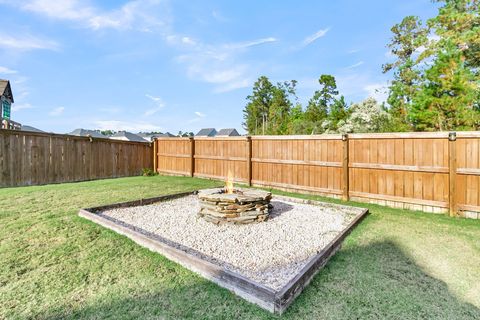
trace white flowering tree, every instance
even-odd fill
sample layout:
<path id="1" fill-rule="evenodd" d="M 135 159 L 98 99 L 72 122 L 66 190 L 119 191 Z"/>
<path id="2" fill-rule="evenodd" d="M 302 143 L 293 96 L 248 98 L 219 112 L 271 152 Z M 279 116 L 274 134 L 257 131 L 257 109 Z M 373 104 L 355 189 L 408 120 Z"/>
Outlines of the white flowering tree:
<path id="1" fill-rule="evenodd" d="M 378 132 L 382 132 L 384 127 L 389 123 L 389 115 L 374 98 L 368 98 L 362 102 L 351 105 L 350 110 L 350 115 L 344 123 L 339 123 L 338 131 L 341 133 L 359 133 Z"/>

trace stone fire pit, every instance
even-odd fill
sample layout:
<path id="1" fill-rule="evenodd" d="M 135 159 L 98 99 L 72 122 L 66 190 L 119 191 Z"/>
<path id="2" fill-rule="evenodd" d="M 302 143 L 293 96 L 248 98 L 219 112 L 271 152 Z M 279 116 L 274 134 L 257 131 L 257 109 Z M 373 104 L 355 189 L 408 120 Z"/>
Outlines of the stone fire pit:
<path id="1" fill-rule="evenodd" d="M 217 224 L 222 224 L 226 223 L 233 224 L 246 224 L 256 222 L 262 222 L 268 219 L 270 210 L 272 206 L 270 203 L 272 196 L 270 192 L 260 190 L 248 189 L 241 189 L 237 188 L 233 190 L 233 193 L 227 193 L 227 190 L 223 188 L 200 190 L 198 196 L 201 208 L 198 215 L 208 221 Z"/>

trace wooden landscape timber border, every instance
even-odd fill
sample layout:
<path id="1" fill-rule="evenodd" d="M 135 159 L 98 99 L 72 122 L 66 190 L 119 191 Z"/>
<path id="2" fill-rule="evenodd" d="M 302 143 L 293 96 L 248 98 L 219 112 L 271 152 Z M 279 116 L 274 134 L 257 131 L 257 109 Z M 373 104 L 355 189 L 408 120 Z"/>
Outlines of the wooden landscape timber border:
<path id="1" fill-rule="evenodd" d="M 438 213 L 448 213 L 452 216 L 461 216 L 480 219 L 480 132 L 426 132 L 422 133 L 379 133 L 338 135 L 222 137 L 180 138 L 160 138 L 154 141 L 157 151 L 154 155 L 157 172 L 172 175 L 182 175 L 224 180 L 231 170 L 236 181 L 256 186 L 270 187 L 287 191 L 311 193 L 337 198 L 377 204 L 398 208 Z"/>
<path id="2" fill-rule="evenodd" d="M 153 168 L 152 156 L 153 150 L 152 143 L 146 142 L 134 142 L 103 138 L 84 137 L 69 135 L 31 132 L 16 130 L 2 130 L 0 132 L 0 187 L 10 187 L 82 181 L 140 175 L 143 168 Z"/>
<path id="3" fill-rule="evenodd" d="M 193 249 L 181 245 L 173 246 L 171 241 L 157 235 L 106 216 L 98 214 L 102 211 L 117 208 L 140 206 L 183 197 L 198 193 L 193 191 L 150 198 L 83 209 L 79 210 L 79 216 L 112 230 L 129 238 L 138 244 L 158 253 L 190 270 L 199 274 L 205 278 L 233 292 L 246 300 L 255 304 L 272 313 L 282 314 L 313 278 L 326 264 L 331 257 L 339 250 L 343 241 L 347 236 L 361 221 L 368 213 L 368 209 L 364 209 L 357 217 L 322 250 L 312 257 L 305 267 L 281 289 L 277 291 L 267 287 L 243 276 L 197 256 L 192 253 Z M 275 196 L 276 199 L 312 205 L 325 204 L 317 201 L 280 196 Z M 327 204 L 334 207 L 346 207 L 341 205 Z"/>

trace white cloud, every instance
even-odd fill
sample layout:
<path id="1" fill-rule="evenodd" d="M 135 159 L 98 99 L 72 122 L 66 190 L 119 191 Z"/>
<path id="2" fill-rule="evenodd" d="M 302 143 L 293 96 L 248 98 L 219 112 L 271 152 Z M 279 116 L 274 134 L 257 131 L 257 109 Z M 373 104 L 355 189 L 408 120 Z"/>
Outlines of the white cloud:
<path id="1" fill-rule="evenodd" d="M 58 116 L 64 113 L 65 109 L 64 107 L 58 107 L 53 109 L 48 113 L 52 116 Z"/>
<path id="2" fill-rule="evenodd" d="M 15 74 L 18 72 L 15 70 L 13 70 L 6 67 L 0 66 L 0 74 Z"/>
<path id="3" fill-rule="evenodd" d="M 196 41 L 195 45 L 189 47 L 187 52 L 178 56 L 176 60 L 180 63 L 186 66 L 187 75 L 192 79 L 203 81 L 215 85 L 214 92 L 220 93 L 250 86 L 253 81 L 252 79 L 258 74 L 258 70 L 254 70 L 249 64 L 240 61 L 241 55 L 255 46 L 274 42 L 278 39 L 270 37 L 248 41 L 215 45 L 204 44 Z M 179 44 L 178 36 L 171 35 L 166 39 L 170 44 L 175 46 Z"/>
<path id="4" fill-rule="evenodd" d="M 182 43 L 189 45 L 194 45 L 197 43 L 194 40 L 189 37 L 182 37 Z"/>
<path id="5" fill-rule="evenodd" d="M 165 26 L 165 22 L 152 14 L 152 12 L 159 12 L 153 8 L 162 3 L 158 0 L 133 0 L 125 4 L 120 8 L 116 10 L 104 13 L 98 13 L 88 19 L 88 26 L 95 30 L 104 28 L 123 29 L 135 29 L 144 32 L 152 32 L 151 28 L 159 27 L 161 28 Z"/>
<path id="6" fill-rule="evenodd" d="M 163 102 L 161 98 L 160 97 L 156 97 L 149 94 L 144 95 L 153 101 L 157 103 L 159 103 L 163 105 Z"/>
<path id="7" fill-rule="evenodd" d="M 30 1 L 26 1 L 21 7 L 22 9 L 45 15 L 51 18 L 75 20 L 85 19 L 93 15 L 93 9 L 90 7 L 82 5 L 80 1 L 72 0 L 64 0 L 60 1 L 48 0 L 32 0 Z"/>
<path id="8" fill-rule="evenodd" d="M 27 103 L 22 103 L 24 104 L 13 104 L 12 107 L 12 111 L 16 111 L 15 112 L 26 109 L 30 109 L 34 108 L 31 104 Z"/>
<path id="9" fill-rule="evenodd" d="M 134 121 L 107 120 L 98 120 L 93 123 L 96 128 L 100 130 L 106 130 L 123 131 L 121 130 L 136 132 L 147 131 L 158 131 L 163 129 L 156 125 L 150 123 Z"/>
<path id="10" fill-rule="evenodd" d="M 198 111 L 194 112 L 194 113 L 196 117 L 189 120 L 186 122 L 189 124 L 195 123 L 200 121 L 207 116 L 203 113 Z"/>
<path id="11" fill-rule="evenodd" d="M 364 64 L 364 61 L 359 61 L 359 62 L 354 64 L 347 67 L 344 68 L 346 69 L 353 69 L 360 66 Z"/>
<path id="12" fill-rule="evenodd" d="M 276 42 L 278 41 L 276 38 L 272 37 L 266 37 L 268 38 L 263 38 L 255 40 L 243 42 L 236 43 L 226 46 L 230 46 L 232 49 L 245 48 L 260 45 L 268 43 Z"/>
<path id="13" fill-rule="evenodd" d="M 144 116 L 150 116 L 160 111 L 165 105 L 163 101 L 160 97 L 156 97 L 149 94 L 146 94 L 145 96 L 152 100 L 156 106 L 153 108 L 148 109 L 144 112 Z"/>
<path id="14" fill-rule="evenodd" d="M 0 34 L 0 47 L 5 47 L 13 49 L 28 51 L 29 50 L 41 49 L 52 50 L 57 50 L 59 47 L 58 43 L 54 41 L 33 36 L 29 35 L 25 35 L 13 37 L 9 35 Z"/>
<path id="15" fill-rule="evenodd" d="M 325 36 L 330 29 L 331 28 L 327 28 L 325 29 L 321 29 L 316 32 L 313 34 L 308 36 L 304 39 L 303 44 L 305 46 L 307 46 L 314 42 L 320 38 Z"/>
<path id="16" fill-rule="evenodd" d="M 237 81 L 229 82 L 225 84 L 217 86 L 214 90 L 215 93 L 221 93 L 239 89 L 244 88 L 250 87 L 253 83 L 253 80 L 250 78 L 243 78 L 245 79 L 240 79 Z"/>
<path id="17" fill-rule="evenodd" d="M 360 52 L 360 49 L 352 49 L 346 52 L 349 54 L 352 54 Z"/>
<path id="18" fill-rule="evenodd" d="M 151 32 L 151 27 L 164 26 L 164 21 L 154 16 L 151 12 L 164 12 L 167 10 L 153 10 L 153 8 L 163 3 L 163 1 L 157 0 L 132 0 L 126 3 L 117 9 L 107 11 L 103 11 L 96 7 L 91 5 L 89 1 L 71 0 L 30 0 L 20 3 L 11 0 L 9 3 L 22 9 L 28 11 L 54 19 L 58 20 L 73 21 L 85 27 L 95 30 L 107 28 L 118 29 L 134 29 L 146 32 Z"/>

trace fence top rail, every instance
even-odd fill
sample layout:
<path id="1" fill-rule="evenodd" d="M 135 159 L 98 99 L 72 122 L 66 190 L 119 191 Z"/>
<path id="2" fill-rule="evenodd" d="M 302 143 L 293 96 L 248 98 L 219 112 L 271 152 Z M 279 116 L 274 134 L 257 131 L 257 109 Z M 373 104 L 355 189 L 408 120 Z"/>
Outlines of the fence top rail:
<path id="1" fill-rule="evenodd" d="M 387 133 L 378 133 L 352 134 L 348 134 L 348 139 L 399 139 L 403 138 L 418 139 L 444 139 L 449 137 L 449 132 L 455 132 L 457 138 L 480 138 L 480 131 L 442 131 L 440 132 L 409 132 Z"/>
<path id="2" fill-rule="evenodd" d="M 229 141 L 240 140 L 244 141 L 248 139 L 248 136 L 239 136 L 225 137 L 221 136 L 223 137 L 194 137 L 194 140 L 198 140 L 199 141 L 203 140 L 214 141 Z"/>
<path id="3" fill-rule="evenodd" d="M 413 139 L 431 139 L 444 138 L 442 139 L 448 138 L 449 132 L 404 132 L 400 133 L 372 133 L 348 134 L 348 139 L 402 139 L 406 138 Z"/>
<path id="4" fill-rule="evenodd" d="M 480 131 L 457 131 L 456 134 L 457 138 L 480 138 Z"/>
<path id="5" fill-rule="evenodd" d="M 208 140 L 209 141 L 231 141 L 235 140 L 244 141 L 248 139 L 248 137 L 246 136 L 236 136 L 232 137 L 163 137 L 157 138 L 154 140 L 163 141 L 188 141 L 191 139 L 198 141 Z"/>
<path id="6" fill-rule="evenodd" d="M 188 141 L 192 138 L 188 137 L 159 137 L 154 139 L 156 140 L 154 141 Z"/>
<path id="7" fill-rule="evenodd" d="M 252 140 L 342 140 L 342 135 L 340 134 L 324 134 L 322 135 L 259 135 L 251 136 Z"/>
<path id="8" fill-rule="evenodd" d="M 79 140 L 103 142 L 115 143 L 128 144 L 143 145 L 148 146 L 152 143 L 148 141 L 143 142 L 129 141 L 113 139 L 105 138 L 87 137 L 64 134 L 41 132 L 35 132 L 16 130 L 0 129 L 0 134 L 7 135 L 35 136 L 62 138 L 72 140 Z"/>

